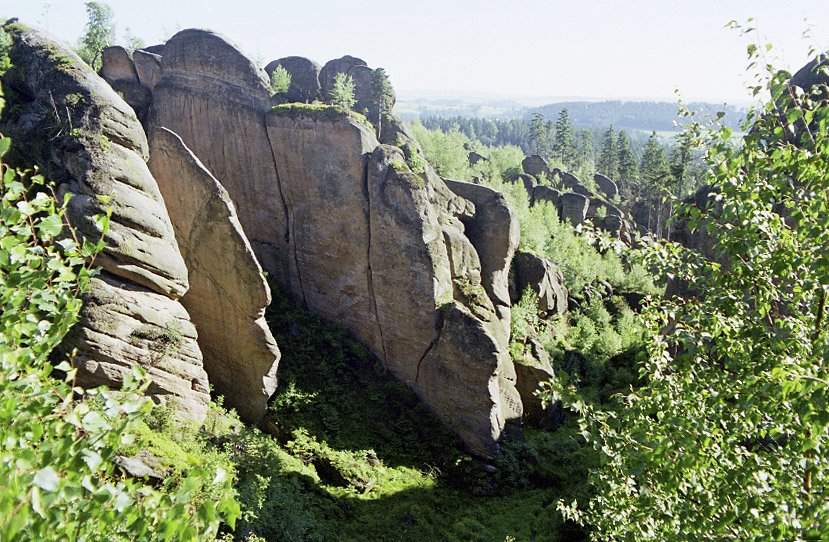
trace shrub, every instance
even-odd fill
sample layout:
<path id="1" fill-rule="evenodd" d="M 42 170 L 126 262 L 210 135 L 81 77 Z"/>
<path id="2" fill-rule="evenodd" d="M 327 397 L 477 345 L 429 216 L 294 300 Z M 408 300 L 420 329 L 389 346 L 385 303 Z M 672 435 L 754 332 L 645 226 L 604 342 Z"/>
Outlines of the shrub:
<path id="1" fill-rule="evenodd" d="M 282 96 L 289 90 L 291 83 L 291 76 L 285 68 L 280 65 L 271 73 L 270 81 L 271 91 L 278 96 Z"/>
<path id="2" fill-rule="evenodd" d="M 339 73 L 335 75 L 333 87 L 331 90 L 331 103 L 342 108 L 343 110 L 350 111 L 356 102 L 354 94 L 355 89 L 352 77 L 344 73 Z"/>

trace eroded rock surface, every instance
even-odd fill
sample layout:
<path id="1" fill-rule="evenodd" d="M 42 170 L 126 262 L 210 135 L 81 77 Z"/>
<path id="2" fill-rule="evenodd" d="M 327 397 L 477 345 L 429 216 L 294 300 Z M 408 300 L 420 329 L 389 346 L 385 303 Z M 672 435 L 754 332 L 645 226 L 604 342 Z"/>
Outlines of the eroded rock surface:
<path id="1" fill-rule="evenodd" d="M 515 374 L 506 347 L 509 326 L 506 276 L 517 239 L 510 243 L 517 231 L 492 193 L 463 196 L 453 193 L 428 164 L 419 176 L 411 172 L 400 149 L 379 144 L 372 128 L 332 108 L 314 109 L 299 105 L 270 111 L 266 75 L 224 38 L 211 32 L 188 30 L 175 35 L 163 49 L 161 76 L 154 89 L 151 125 L 172 129 L 224 186 L 236 205 L 240 222 L 263 268 L 298 299 L 327 320 L 347 328 L 376 354 L 386 368 L 414 389 L 423 402 L 462 438 L 469 451 L 489 458 L 495 454 L 506 422 L 520 419 L 522 408 L 515 386 Z M 367 81 L 371 70 L 357 59 L 346 57 L 325 65 L 319 76 L 323 91 L 329 88 L 335 72 L 363 73 L 354 82 Z M 392 117 L 383 127 L 382 138 L 407 139 L 405 128 Z M 489 221 L 493 229 L 492 247 L 477 241 L 475 229 Z"/>
<path id="2" fill-rule="evenodd" d="M 237 410 L 243 420 L 254 424 L 263 418 L 267 409 L 267 400 L 276 388 L 279 350 L 265 320 L 264 313 L 271 300 L 271 292 L 236 215 L 236 210 L 227 192 L 175 134 L 165 128 L 157 128 L 150 135 L 150 167 L 166 202 L 182 255 L 189 271 L 190 288 L 181 300 L 197 330 L 205 368 L 216 393 L 224 396 L 224 404 Z"/>
<path id="3" fill-rule="evenodd" d="M 517 252 L 514 257 L 512 269 L 512 289 L 510 293 L 513 303 L 518 302 L 526 289 L 530 288 L 538 297 L 538 309 L 544 318 L 557 314 L 564 314 L 568 307 L 568 292 L 564 284 L 564 279 L 560 269 L 556 264 L 546 259 L 527 252 Z"/>
<path id="4" fill-rule="evenodd" d="M 148 151 L 145 135 L 131 108 L 96 74 L 69 49 L 43 31 L 16 23 L 4 26 L 12 38 L 10 54 L 15 69 L 8 72 L 3 81 L 8 101 L 1 131 L 14 138 L 16 159 L 23 164 L 39 164 L 46 177 L 56 183 L 58 196 L 72 195 L 67 213 L 70 223 L 83 235 L 96 241 L 102 235 L 93 217 L 106 211 L 98 196 L 111 196 L 112 218 L 109 231 L 103 236 L 107 246 L 94 262 L 104 269 L 85 295 L 80 321 L 64 341 L 64 349 L 78 348 L 79 381 L 89 385 L 100 384 L 118 386 L 130 363 L 138 363 L 148 369 L 153 382 L 150 392 L 160 398 L 171 399 L 183 413 L 196 420 L 204 418 L 209 397 L 207 379 L 196 340 L 196 331 L 178 300 L 188 289 L 187 274 L 161 194 L 145 162 Z"/>

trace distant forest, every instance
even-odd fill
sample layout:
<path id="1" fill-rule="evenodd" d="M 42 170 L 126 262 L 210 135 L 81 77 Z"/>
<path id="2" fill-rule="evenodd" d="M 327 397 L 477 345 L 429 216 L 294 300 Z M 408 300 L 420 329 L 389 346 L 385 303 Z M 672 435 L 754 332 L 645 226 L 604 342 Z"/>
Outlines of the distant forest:
<path id="1" fill-rule="evenodd" d="M 673 135 L 679 132 L 682 126 L 691 122 L 678 115 L 678 103 L 656 102 L 605 101 L 601 102 L 563 102 L 525 109 L 520 118 L 503 119 L 441 114 L 423 115 L 419 121 L 427 128 L 448 132 L 456 128 L 471 139 L 487 146 L 516 145 L 527 154 L 534 153 L 531 135 L 531 120 L 537 113 L 550 120 L 558 118 L 562 110 L 567 109 L 570 123 L 577 131 L 590 131 L 593 142 L 600 141 L 605 130 L 611 126 L 616 130 L 626 131 L 635 155 L 640 157 L 648 138 L 653 131 L 659 132 L 663 144 L 670 144 Z M 708 118 L 715 117 L 718 110 L 726 113 L 721 122 L 727 127 L 738 132 L 745 116 L 745 111 L 737 107 L 696 102 L 687 104 L 686 108 L 697 115 L 697 120 L 703 122 Z"/>

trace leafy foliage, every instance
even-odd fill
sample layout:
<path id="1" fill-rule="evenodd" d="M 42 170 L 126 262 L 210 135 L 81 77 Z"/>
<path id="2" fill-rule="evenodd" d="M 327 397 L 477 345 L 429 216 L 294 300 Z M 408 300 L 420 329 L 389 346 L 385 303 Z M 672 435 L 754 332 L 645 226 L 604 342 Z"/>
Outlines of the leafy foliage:
<path id="1" fill-rule="evenodd" d="M 331 103 L 342 108 L 343 110 L 350 111 L 356 102 L 354 94 L 355 90 L 354 84 L 351 76 L 344 73 L 339 73 L 335 75 L 333 86 L 331 90 Z"/>
<path id="2" fill-rule="evenodd" d="M 271 91 L 278 96 L 284 95 L 290 87 L 291 83 L 291 76 L 285 68 L 280 65 L 272 72 L 270 80 Z"/>
<path id="3" fill-rule="evenodd" d="M 114 16 L 111 9 L 106 3 L 96 2 L 85 2 L 88 19 L 84 33 L 79 40 L 76 52 L 90 67 L 97 71 L 101 66 L 101 54 L 104 48 L 115 43 L 115 29 Z"/>
<path id="4" fill-rule="evenodd" d="M 788 84 L 790 73 L 769 70 L 767 84 L 773 100 L 760 111 L 739 150 L 730 145 L 731 129 L 723 127 L 711 134 L 710 181 L 718 192 L 713 205 L 705 209 L 684 207 L 692 228 L 710 237 L 714 251 L 704 254 L 664 242 L 645 251 L 646 258 L 664 273 L 687 281 L 698 297 L 691 302 L 679 296 L 653 303 L 647 314 L 649 360 L 639 368 L 649 384 L 621 398 L 617 410 L 603 410 L 580 400 L 559 383 L 549 397 L 564 397 L 582 416 L 583 432 L 603 454 L 602 467 L 591 476 L 598 493 L 588 502 L 561 507 L 572 517 L 588 522 L 596 528 L 595 539 L 654 540 L 826 540 L 829 536 L 829 339 L 827 332 L 826 298 L 829 285 L 829 179 L 829 103 Z M 749 48 L 750 61 L 765 65 L 756 46 Z"/>

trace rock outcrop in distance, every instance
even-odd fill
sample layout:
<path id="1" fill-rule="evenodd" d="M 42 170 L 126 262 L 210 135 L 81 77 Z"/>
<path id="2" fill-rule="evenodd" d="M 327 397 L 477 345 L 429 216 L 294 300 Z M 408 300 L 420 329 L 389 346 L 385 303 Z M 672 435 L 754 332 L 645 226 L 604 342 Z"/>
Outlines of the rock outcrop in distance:
<path id="1" fill-rule="evenodd" d="M 545 201 L 555 207 L 561 219 L 575 227 L 588 222 L 630 245 L 636 228 L 619 206 L 614 204 L 609 200 L 618 201 L 619 191 L 615 183 L 605 175 L 595 174 L 594 181 L 602 194 L 596 194 L 586 187 L 583 182 L 574 175 L 556 168 L 550 169 L 545 159 L 538 155 L 532 155 L 525 158 L 522 165 L 524 172 L 511 179 L 512 183 L 522 182 L 532 205 Z"/>
<path id="2" fill-rule="evenodd" d="M 413 389 L 423 402 L 478 456 L 493 457 L 508 423 L 520 423 L 523 408 L 508 347 L 510 314 L 509 269 L 518 241 L 518 222 L 501 194 L 487 188 L 444 180 L 427 164 L 415 174 L 406 163 L 424 154 L 403 123 L 391 114 L 381 114 L 371 83 L 374 72 L 360 60 L 345 56 L 322 67 L 295 57 L 273 62 L 297 74 L 294 98 L 308 101 L 326 93 L 335 74 L 347 71 L 358 87 L 358 104 L 377 117 L 375 125 L 331 106 L 303 103 L 285 104 L 270 94 L 268 75 L 222 36 L 203 30 L 184 30 L 151 52 L 114 47 L 104 52 L 103 81 L 67 48 L 39 30 L 11 24 L 15 67 L 2 83 L 12 90 L 1 129 L 14 138 L 20 163 L 40 163 L 62 193 L 71 193 L 70 220 L 85 236 L 101 236 L 92 217 L 104 209 L 97 195 L 113 195 L 113 226 L 105 236 L 108 246 L 100 260 L 104 269 L 87 296 L 82 318 L 65 343 L 66 350 L 78 347 L 77 365 L 85 385 L 117 384 L 131 362 L 148 368 L 155 397 L 171 397 L 181 413 L 197 420 L 204 418 L 210 385 L 249 422 L 259 421 L 275 385 L 279 351 L 261 315 L 271 296 L 262 274 L 264 269 L 287 293 L 330 322 L 341 325 L 371 349 L 383 366 Z"/>

